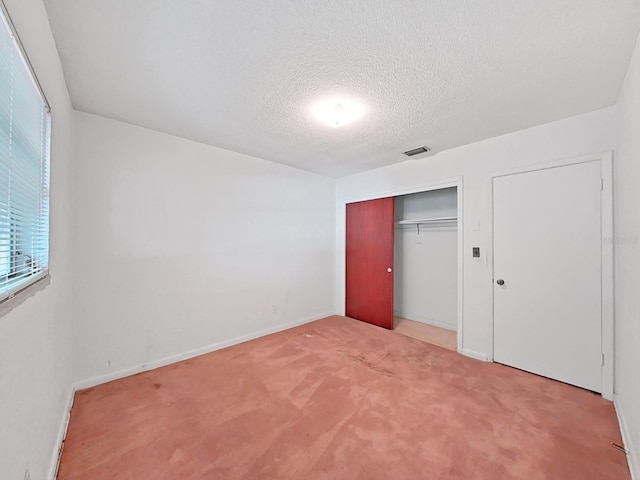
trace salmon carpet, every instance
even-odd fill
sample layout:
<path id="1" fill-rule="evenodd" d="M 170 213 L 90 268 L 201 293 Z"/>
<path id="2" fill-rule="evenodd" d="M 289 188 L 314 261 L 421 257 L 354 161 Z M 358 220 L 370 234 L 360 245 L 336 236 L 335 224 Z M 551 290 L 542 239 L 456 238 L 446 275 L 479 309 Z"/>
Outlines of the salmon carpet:
<path id="1" fill-rule="evenodd" d="M 281 479 L 630 479 L 624 453 L 610 445 L 611 441 L 622 443 L 612 403 L 590 392 L 504 366 L 470 359 L 448 350 L 347 318 L 334 316 L 189 360 L 77 392 L 58 474 L 59 480 L 103 480 Z"/>

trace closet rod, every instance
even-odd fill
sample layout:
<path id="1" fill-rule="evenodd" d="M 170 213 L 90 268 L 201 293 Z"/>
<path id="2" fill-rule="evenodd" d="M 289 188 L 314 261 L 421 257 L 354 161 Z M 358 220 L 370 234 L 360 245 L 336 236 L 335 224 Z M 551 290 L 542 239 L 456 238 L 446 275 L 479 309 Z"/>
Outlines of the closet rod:
<path id="1" fill-rule="evenodd" d="M 439 217 L 437 218 L 420 219 L 414 220 L 402 220 L 397 223 L 400 225 L 410 225 L 419 224 L 440 223 L 457 221 L 457 217 Z"/>

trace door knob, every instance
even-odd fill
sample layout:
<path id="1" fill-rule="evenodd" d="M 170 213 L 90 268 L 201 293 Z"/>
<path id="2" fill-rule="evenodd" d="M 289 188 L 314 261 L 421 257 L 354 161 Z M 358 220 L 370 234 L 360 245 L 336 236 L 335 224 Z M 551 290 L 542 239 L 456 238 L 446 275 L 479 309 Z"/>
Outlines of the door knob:
<path id="1" fill-rule="evenodd" d="M 498 285 L 503 286 L 505 283 L 503 279 L 498 279 L 496 282 Z"/>
<path id="2" fill-rule="evenodd" d="M 390 266 L 388 269 L 387 267 L 387 272 L 391 273 L 392 272 L 392 268 Z"/>

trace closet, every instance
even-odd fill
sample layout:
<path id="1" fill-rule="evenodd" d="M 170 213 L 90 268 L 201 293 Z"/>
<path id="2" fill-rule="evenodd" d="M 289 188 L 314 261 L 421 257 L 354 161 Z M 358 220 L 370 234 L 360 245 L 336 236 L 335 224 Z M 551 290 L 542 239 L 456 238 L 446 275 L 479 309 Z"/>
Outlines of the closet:
<path id="1" fill-rule="evenodd" d="M 401 333 L 428 341 L 432 332 L 447 344 L 433 342 L 451 349 L 456 349 L 456 336 L 451 334 L 458 326 L 458 305 L 461 298 L 458 289 L 458 259 L 460 254 L 458 242 L 458 187 L 452 186 L 433 190 L 346 204 L 346 292 L 345 310 L 347 316 L 388 329 L 396 329 Z"/>
<path id="2" fill-rule="evenodd" d="M 394 313 L 396 325 L 404 319 L 455 331 L 457 327 L 457 264 L 458 256 L 457 187 L 441 189 L 399 196 L 395 198 L 394 281 Z"/>

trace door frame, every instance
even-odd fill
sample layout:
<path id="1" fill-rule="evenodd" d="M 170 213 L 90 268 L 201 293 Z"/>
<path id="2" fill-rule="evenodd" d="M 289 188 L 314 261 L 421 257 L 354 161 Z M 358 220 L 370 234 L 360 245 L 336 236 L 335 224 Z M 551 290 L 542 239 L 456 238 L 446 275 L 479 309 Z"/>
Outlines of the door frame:
<path id="1" fill-rule="evenodd" d="M 602 182 L 601 203 L 601 283 L 602 301 L 601 306 L 602 324 L 601 331 L 602 344 L 603 364 L 601 368 L 602 380 L 602 397 L 613 401 L 614 387 L 614 290 L 613 262 L 614 258 L 613 245 L 613 157 L 611 150 L 600 153 L 587 155 L 495 172 L 490 174 L 491 182 L 491 223 L 492 245 L 492 286 L 495 279 L 495 271 L 494 260 L 495 256 L 494 213 L 494 178 L 501 177 L 522 173 L 532 172 L 591 162 L 599 162 L 600 166 Z M 492 330 L 494 325 L 495 305 L 495 291 L 492 291 Z M 495 347 L 494 342 L 494 332 L 492 332 L 492 356 Z"/>
<path id="2" fill-rule="evenodd" d="M 463 305 L 464 293 L 463 289 L 464 279 L 463 275 L 464 271 L 463 258 L 464 246 L 463 183 L 463 176 L 458 176 L 428 184 L 408 188 L 366 195 L 344 201 L 344 208 L 349 203 L 392 197 L 456 187 L 457 201 L 457 312 L 457 351 L 462 354 L 463 348 L 463 332 L 464 318 Z"/>

